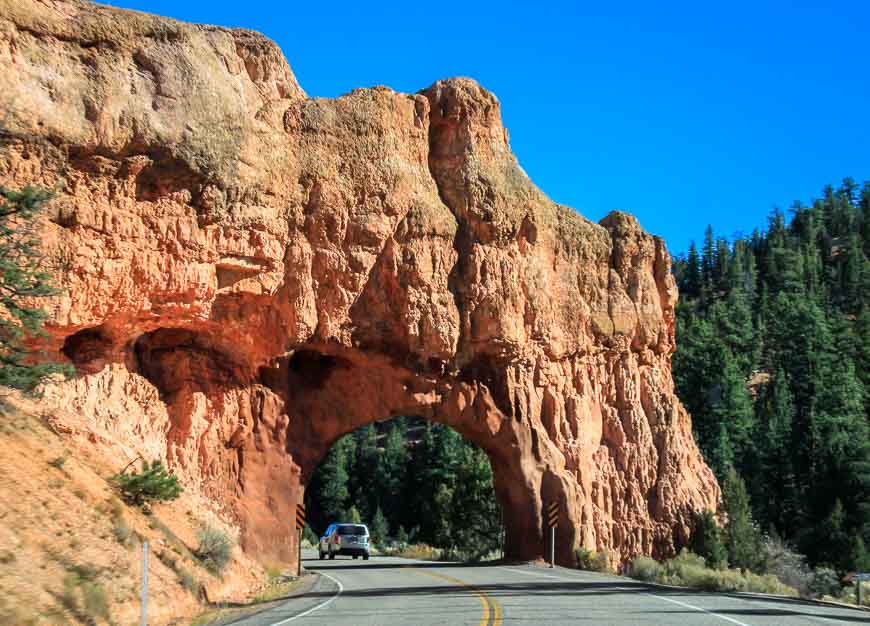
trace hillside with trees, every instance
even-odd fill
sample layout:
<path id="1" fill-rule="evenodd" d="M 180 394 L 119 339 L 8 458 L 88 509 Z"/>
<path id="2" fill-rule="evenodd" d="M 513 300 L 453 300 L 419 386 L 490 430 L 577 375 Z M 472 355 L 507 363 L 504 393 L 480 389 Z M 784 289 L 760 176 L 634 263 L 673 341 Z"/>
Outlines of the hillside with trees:
<path id="1" fill-rule="evenodd" d="M 400 542 L 423 543 L 470 558 L 480 557 L 502 546 L 502 517 L 494 494 L 492 471 L 486 454 L 449 427 L 415 418 L 400 417 L 364 427 L 337 440 L 321 463 L 305 491 L 310 525 L 319 534 L 334 520 L 361 521 L 368 523 L 374 542 L 382 547 L 390 538 Z"/>
<path id="2" fill-rule="evenodd" d="M 693 242 L 687 254 L 675 260 L 674 270 L 681 293 L 677 313 L 677 350 L 672 361 L 678 395 L 692 415 L 696 441 L 721 482 L 730 526 L 737 517 L 741 527 L 732 533 L 729 562 L 735 566 L 754 568 L 760 533 L 781 538 L 806 555 L 810 564 L 829 566 L 839 571 L 870 568 L 870 440 L 867 435 L 870 398 L 870 182 L 861 187 L 847 178 L 839 188 L 825 187 L 822 197 L 807 205 L 795 203 L 787 214 L 774 209 L 765 229 L 725 239 L 708 226 L 700 250 Z"/>

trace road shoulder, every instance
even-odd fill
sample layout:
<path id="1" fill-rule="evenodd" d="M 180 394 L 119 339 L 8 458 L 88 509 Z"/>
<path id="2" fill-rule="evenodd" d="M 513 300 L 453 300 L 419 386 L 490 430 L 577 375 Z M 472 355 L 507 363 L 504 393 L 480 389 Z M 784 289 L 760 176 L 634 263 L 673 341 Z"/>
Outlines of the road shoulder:
<path id="1" fill-rule="evenodd" d="M 249 603 L 217 603 L 212 605 L 192 622 L 192 626 L 228 626 L 245 623 L 260 615 L 279 608 L 283 605 L 301 599 L 316 590 L 322 576 L 316 572 L 305 572 L 301 578 L 290 581 L 292 585 L 279 597 L 272 599 L 258 601 L 254 599 Z M 264 595 L 261 591 L 257 596 Z"/>

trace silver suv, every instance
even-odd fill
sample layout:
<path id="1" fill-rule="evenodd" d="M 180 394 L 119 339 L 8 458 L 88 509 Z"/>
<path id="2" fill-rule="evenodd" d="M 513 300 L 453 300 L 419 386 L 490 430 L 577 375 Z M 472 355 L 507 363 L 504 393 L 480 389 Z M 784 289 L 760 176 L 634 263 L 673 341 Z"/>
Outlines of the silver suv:
<path id="1" fill-rule="evenodd" d="M 362 556 L 364 560 L 369 560 L 369 535 L 367 527 L 363 524 L 343 523 L 336 523 L 329 526 L 319 541 L 319 557 L 322 561 L 328 555 L 329 559 L 334 559 L 336 555 L 351 555 L 355 559 Z"/>

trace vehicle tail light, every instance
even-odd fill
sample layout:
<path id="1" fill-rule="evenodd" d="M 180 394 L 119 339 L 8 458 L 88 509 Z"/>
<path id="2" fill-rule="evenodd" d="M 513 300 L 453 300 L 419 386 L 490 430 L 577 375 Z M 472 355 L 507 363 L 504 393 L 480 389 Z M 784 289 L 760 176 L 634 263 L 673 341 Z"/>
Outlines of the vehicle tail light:
<path id="1" fill-rule="evenodd" d="M 333 539 L 333 543 L 335 544 L 339 544 L 340 542 L 340 537 L 337 535 L 335 535 Z"/>

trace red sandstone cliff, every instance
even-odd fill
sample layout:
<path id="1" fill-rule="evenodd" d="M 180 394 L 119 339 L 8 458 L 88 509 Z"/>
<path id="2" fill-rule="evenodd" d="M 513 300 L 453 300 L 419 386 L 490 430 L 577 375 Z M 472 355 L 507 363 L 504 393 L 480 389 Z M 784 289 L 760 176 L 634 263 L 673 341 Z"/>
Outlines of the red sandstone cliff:
<path id="1" fill-rule="evenodd" d="M 277 46 L 254 32 L 188 24 L 72 0 L 0 0 L 0 185 L 58 188 L 45 225 L 45 245 L 64 292 L 50 303 L 52 348 L 72 360 L 83 376 L 47 386 L 43 403 L 74 413 L 123 464 L 136 452 L 164 455 L 188 485 L 225 507 L 243 529 L 243 544 L 251 553 L 294 558 L 290 520 L 302 483 L 335 438 L 365 423 L 397 414 L 418 414 L 451 425 L 490 454 L 513 556 L 531 558 L 543 553 L 542 503 L 561 502 L 560 545 L 606 548 L 622 559 L 642 552 L 668 556 L 687 536 L 692 511 L 717 507 L 719 488 L 692 440 L 690 418 L 675 396 L 671 374 L 676 290 L 665 245 L 624 213 L 612 213 L 598 225 L 547 198 L 527 177 L 511 153 L 497 98 L 468 78 L 442 80 L 415 95 L 382 88 L 358 89 L 334 100 L 306 97 Z"/>

